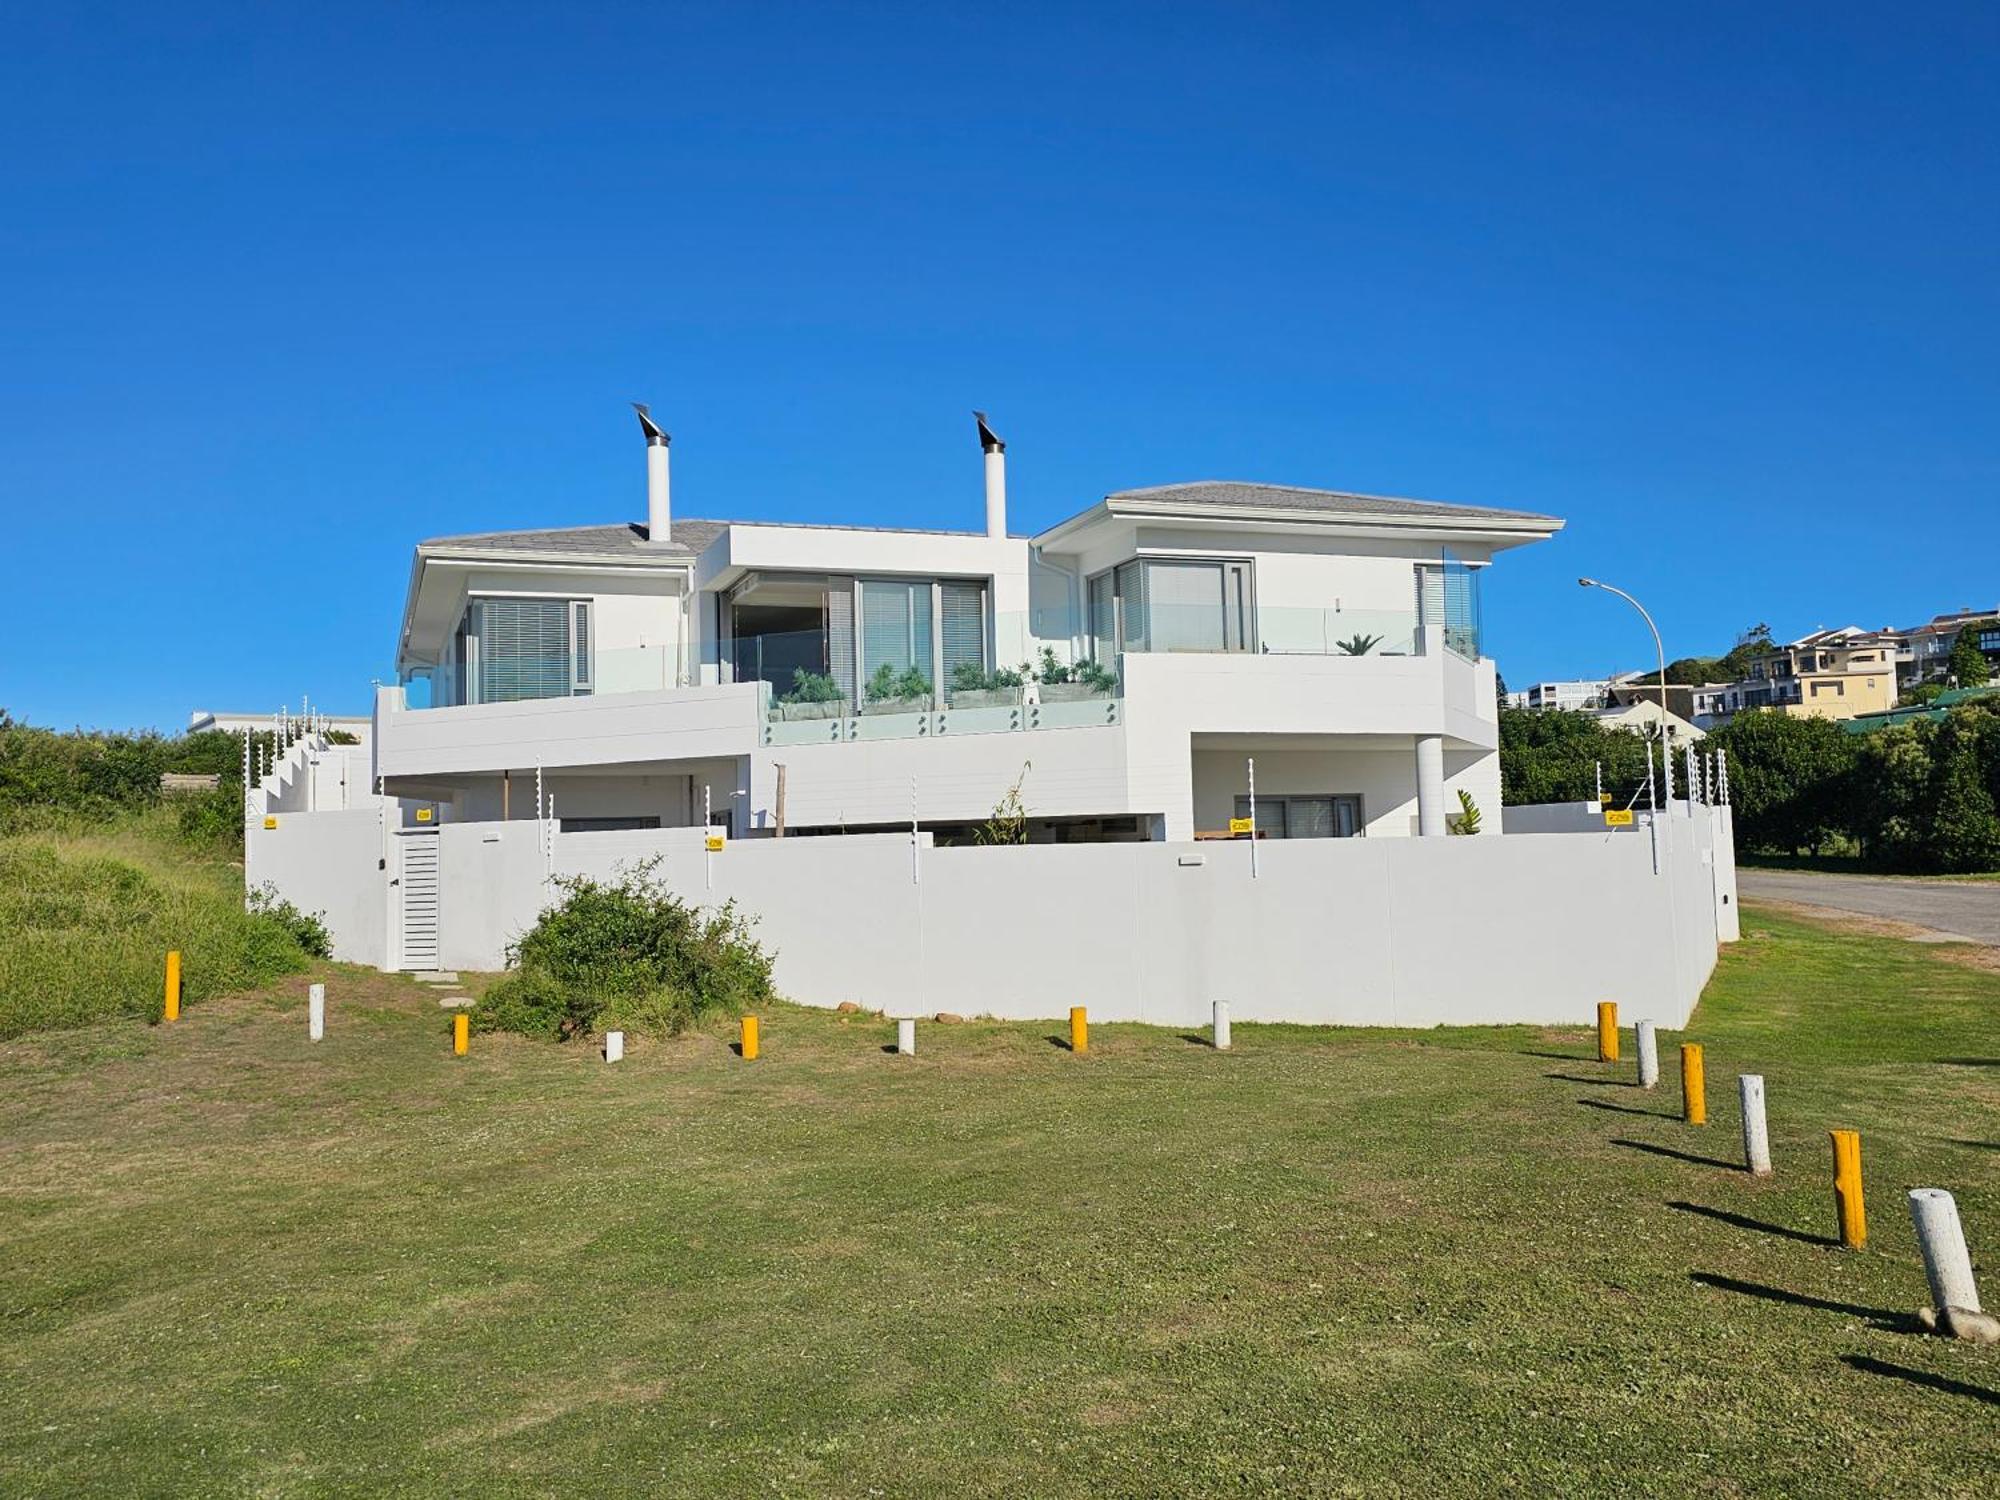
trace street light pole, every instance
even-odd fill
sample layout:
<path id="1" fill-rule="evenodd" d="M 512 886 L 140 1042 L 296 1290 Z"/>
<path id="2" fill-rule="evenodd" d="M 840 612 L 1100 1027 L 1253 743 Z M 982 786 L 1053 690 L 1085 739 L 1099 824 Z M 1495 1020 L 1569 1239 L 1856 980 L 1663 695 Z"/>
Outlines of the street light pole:
<path id="1" fill-rule="evenodd" d="M 1667 756 L 1667 691 L 1666 668 L 1662 638 L 1650 614 L 1634 596 L 1616 587 L 1588 577 L 1577 579 L 1579 586 L 1605 590 L 1625 600 L 1641 615 L 1654 639 L 1658 664 L 1660 731 L 1662 758 L 1666 763 L 1664 788 L 1667 802 L 1672 803 L 1671 763 Z"/>

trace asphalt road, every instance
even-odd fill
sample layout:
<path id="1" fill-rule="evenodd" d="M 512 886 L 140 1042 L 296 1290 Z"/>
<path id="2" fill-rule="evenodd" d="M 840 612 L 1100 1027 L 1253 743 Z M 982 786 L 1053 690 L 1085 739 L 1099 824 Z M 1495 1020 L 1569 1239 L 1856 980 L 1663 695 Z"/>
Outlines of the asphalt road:
<path id="1" fill-rule="evenodd" d="M 2000 947 L 2000 882 L 1958 884 L 1934 881 L 1886 879 L 1738 868 L 1739 895 L 1750 900 L 1761 898 L 1869 915 L 1923 927 L 1969 941 Z"/>

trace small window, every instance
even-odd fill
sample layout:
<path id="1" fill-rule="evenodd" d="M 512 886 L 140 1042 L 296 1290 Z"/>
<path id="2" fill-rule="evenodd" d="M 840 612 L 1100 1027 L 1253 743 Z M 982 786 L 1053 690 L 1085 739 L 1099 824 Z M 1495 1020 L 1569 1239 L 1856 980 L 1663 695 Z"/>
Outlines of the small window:
<path id="1" fill-rule="evenodd" d="M 656 815 L 635 815 L 631 816 L 563 817 L 558 819 L 560 832 L 578 833 L 660 829 L 662 820 Z"/>

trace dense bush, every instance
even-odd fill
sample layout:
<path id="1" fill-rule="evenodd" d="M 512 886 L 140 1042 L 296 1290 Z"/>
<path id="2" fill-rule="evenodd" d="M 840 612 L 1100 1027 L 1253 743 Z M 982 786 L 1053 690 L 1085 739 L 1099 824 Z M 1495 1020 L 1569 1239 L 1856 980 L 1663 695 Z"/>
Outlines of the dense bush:
<path id="1" fill-rule="evenodd" d="M 1583 800 L 1596 795 L 1600 768 L 1605 788 L 1623 796 L 1644 783 L 1647 772 L 1647 741 L 1627 730 L 1609 729 L 1586 712 L 1501 709 L 1499 721 L 1503 806 Z"/>
<path id="2" fill-rule="evenodd" d="M 302 951 L 310 956 L 324 959 L 332 957 L 332 938 L 324 920 L 324 912 L 306 913 L 280 894 L 274 885 L 266 883 L 250 893 L 246 905 L 251 913 L 271 919 L 283 927 Z"/>
<path id="3" fill-rule="evenodd" d="M 1855 854 L 1879 869 L 1914 872 L 1959 873 L 2000 869 L 2000 698 L 1963 704 L 1942 717 L 1856 736 L 1835 722 L 1767 711 L 1743 712 L 1703 741 L 1702 751 L 1726 751 L 1738 849 L 1746 852 Z M 1624 795 L 1644 781 L 1646 745 L 1637 735 L 1605 727 L 1587 714 L 1507 709 L 1499 717 L 1503 802 L 1512 805 L 1588 798 L 1601 763 L 1606 787 Z"/>
<path id="4" fill-rule="evenodd" d="M 562 1040 L 611 1029 L 658 1035 L 672 1034 L 708 1014 L 740 1012 L 772 999 L 771 961 L 732 904 L 707 912 L 680 901 L 658 881 L 650 861 L 607 883 L 578 877 L 559 882 L 563 895 L 508 952 L 513 972 L 487 992 L 473 1013 L 479 1027 Z"/>
<path id="5" fill-rule="evenodd" d="M 0 839 L 0 1038 L 124 1016 L 157 1019 L 162 1009 L 164 955 L 173 948 L 183 953 L 183 1004 L 254 986 L 306 967 L 307 955 L 285 917 L 245 911 L 233 868 L 199 865 L 150 846 L 150 835 L 134 832 L 145 820 L 130 819 L 123 837 L 135 847 L 135 859 L 43 834 Z M 140 859 L 160 861 L 149 869 Z"/>

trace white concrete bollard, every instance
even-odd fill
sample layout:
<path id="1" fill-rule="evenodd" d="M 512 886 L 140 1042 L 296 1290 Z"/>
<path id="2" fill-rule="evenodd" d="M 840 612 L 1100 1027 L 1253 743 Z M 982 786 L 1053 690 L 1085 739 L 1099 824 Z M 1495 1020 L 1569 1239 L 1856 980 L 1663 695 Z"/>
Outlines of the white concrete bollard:
<path id="1" fill-rule="evenodd" d="M 624 1033 L 618 1029 L 605 1033 L 605 1058 L 608 1063 L 614 1063 L 621 1060 L 624 1054 Z"/>
<path id="2" fill-rule="evenodd" d="M 309 987 L 309 1039 L 316 1042 L 323 1039 L 325 1028 L 325 985 L 316 982 Z"/>
<path id="3" fill-rule="evenodd" d="M 1659 1081 L 1659 1063 L 1655 1023 L 1650 1020 L 1639 1020 L 1635 1026 L 1640 1086 L 1645 1089 L 1655 1088 Z"/>
<path id="4" fill-rule="evenodd" d="M 1948 1306 L 1976 1313 L 1982 1311 L 1959 1214 L 1952 1193 L 1938 1188 L 1917 1188 L 1908 1191 L 1909 1206 L 1919 1241 L 1934 1306 L 1941 1315 Z"/>
<path id="5" fill-rule="evenodd" d="M 1752 1175 L 1763 1176 L 1772 1174 L 1766 1117 L 1764 1080 L 1761 1075 L 1744 1074 L 1739 1076 L 1741 1123 L 1747 1167 Z"/>
<path id="6" fill-rule="evenodd" d="M 1230 1017 L 1227 1002 L 1218 1000 L 1212 1003 L 1212 1042 L 1215 1050 L 1229 1050 L 1231 1043 Z"/>
<path id="7" fill-rule="evenodd" d="M 914 1055 L 916 1048 L 916 1022 L 914 1018 L 900 1018 L 897 1024 L 897 1037 L 896 1049 L 899 1055 Z"/>

